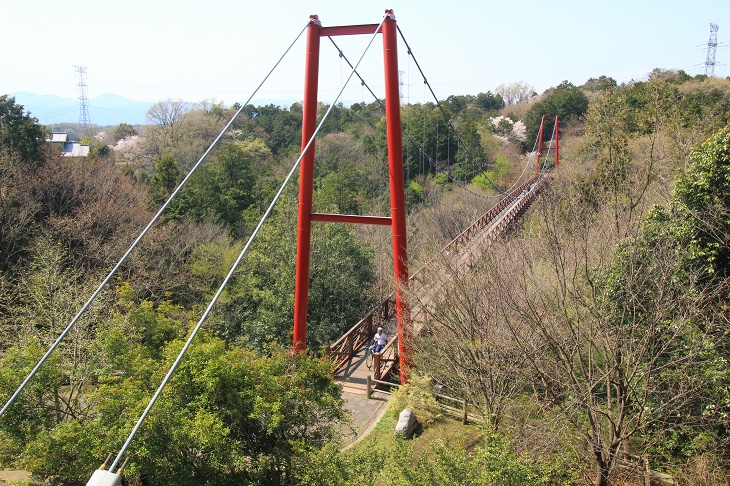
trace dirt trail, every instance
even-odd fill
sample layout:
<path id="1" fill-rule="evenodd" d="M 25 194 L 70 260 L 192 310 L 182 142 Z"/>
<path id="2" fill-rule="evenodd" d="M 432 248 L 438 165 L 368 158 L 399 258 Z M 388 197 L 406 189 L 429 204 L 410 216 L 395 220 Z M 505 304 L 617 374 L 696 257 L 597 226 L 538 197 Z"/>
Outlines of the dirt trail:
<path id="1" fill-rule="evenodd" d="M 0 471 L 0 486 L 11 486 L 12 482 L 23 481 L 29 481 L 31 476 L 29 472 L 25 471 L 11 470 Z"/>

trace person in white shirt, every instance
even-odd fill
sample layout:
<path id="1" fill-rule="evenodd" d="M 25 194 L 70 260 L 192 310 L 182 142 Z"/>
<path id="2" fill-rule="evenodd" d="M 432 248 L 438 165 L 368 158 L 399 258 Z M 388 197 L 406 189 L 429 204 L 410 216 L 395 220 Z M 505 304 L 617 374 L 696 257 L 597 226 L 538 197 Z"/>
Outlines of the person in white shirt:
<path id="1" fill-rule="evenodd" d="M 373 352 L 378 353 L 384 348 L 387 343 L 387 336 L 382 327 L 379 327 L 373 339 Z"/>

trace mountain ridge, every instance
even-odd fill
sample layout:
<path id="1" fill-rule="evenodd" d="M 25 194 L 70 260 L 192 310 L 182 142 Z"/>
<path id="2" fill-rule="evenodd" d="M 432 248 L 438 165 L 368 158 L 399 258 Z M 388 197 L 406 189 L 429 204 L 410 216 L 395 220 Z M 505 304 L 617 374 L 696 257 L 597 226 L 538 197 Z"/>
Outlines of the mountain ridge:
<path id="1" fill-rule="evenodd" d="M 91 124 L 103 127 L 108 126 L 116 126 L 123 122 L 132 125 L 146 125 L 146 115 L 149 108 L 158 102 L 131 100 L 113 93 L 106 93 L 89 100 L 88 105 Z M 24 111 L 37 118 L 41 124 L 51 127 L 55 125 L 67 125 L 71 123 L 78 123 L 79 111 L 79 104 L 77 98 L 70 98 L 49 94 L 40 94 L 29 92 L 22 91 L 7 94 L 15 98 L 16 102 L 24 107 Z M 257 99 L 250 102 L 255 106 L 263 106 L 273 104 L 277 106 L 288 108 L 294 103 L 301 101 L 293 98 L 286 99 Z M 358 101 L 345 100 L 344 106 L 348 107 Z"/>
<path id="2" fill-rule="evenodd" d="M 121 123 L 136 125 L 144 124 L 147 111 L 155 102 L 134 101 L 112 93 L 105 93 L 88 101 L 89 114 L 92 124 L 103 126 L 117 125 Z M 9 95 L 15 98 L 16 103 L 23 105 L 26 112 L 37 118 L 41 124 L 49 126 L 66 123 L 78 120 L 79 106 L 77 99 L 67 98 L 49 94 L 39 94 L 28 92 L 16 92 Z"/>

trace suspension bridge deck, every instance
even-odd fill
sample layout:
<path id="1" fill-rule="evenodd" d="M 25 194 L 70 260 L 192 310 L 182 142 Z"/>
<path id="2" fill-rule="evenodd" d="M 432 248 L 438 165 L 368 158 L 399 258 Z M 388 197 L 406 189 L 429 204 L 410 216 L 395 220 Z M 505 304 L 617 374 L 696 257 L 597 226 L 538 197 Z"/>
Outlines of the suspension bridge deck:
<path id="1" fill-rule="evenodd" d="M 362 395 L 366 395 L 367 375 L 372 375 L 372 371 L 365 366 L 365 356 L 366 346 L 363 346 L 337 373 L 335 378 L 343 387 L 343 391 Z"/>
<path id="2" fill-rule="evenodd" d="M 470 266 L 471 259 L 477 257 L 484 247 L 512 228 L 546 184 L 546 175 L 537 175 L 513 190 L 445 247 L 421 269 L 411 275 L 409 291 L 418 305 L 411 307 L 411 321 L 414 333 L 418 333 L 424 325 L 427 314 L 423 306 L 436 301 L 436 296 L 452 271 Z M 342 384 L 344 394 L 366 395 L 368 374 L 376 379 L 383 379 L 394 369 L 397 361 L 397 335 L 395 331 L 395 297 L 391 295 L 373 309 L 334 344 L 328 347 L 327 351 L 336 364 L 336 381 Z M 381 366 L 371 370 L 365 365 L 365 349 L 372 339 L 377 327 L 384 327 L 388 335 L 393 337 L 380 355 Z"/>

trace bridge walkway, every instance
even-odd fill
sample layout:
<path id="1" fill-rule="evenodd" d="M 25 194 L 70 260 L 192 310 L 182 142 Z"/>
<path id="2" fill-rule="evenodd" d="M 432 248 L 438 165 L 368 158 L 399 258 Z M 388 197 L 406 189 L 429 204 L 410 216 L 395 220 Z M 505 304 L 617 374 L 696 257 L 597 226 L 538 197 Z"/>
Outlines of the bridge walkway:
<path id="1" fill-rule="evenodd" d="M 411 275 L 409 293 L 419 296 L 415 300 L 421 303 L 430 303 L 441 289 L 439 282 L 446 281 L 449 272 L 469 264 L 470 260 L 481 252 L 482 248 L 510 230 L 546 185 L 548 176 L 540 174 L 518 186 L 445 247 L 423 267 Z M 343 385 L 343 397 L 347 394 L 366 395 L 367 375 L 379 380 L 384 379 L 394 369 L 397 361 L 397 341 L 394 294 L 390 294 L 345 334 L 325 350 L 336 364 L 335 380 Z M 380 355 L 380 366 L 370 370 L 365 365 L 365 350 L 379 326 L 384 328 L 391 339 Z M 411 320 L 415 333 L 420 330 L 426 314 L 420 306 L 412 306 L 411 311 Z M 441 278 L 434 278 L 434 272 L 441 272 Z"/>

